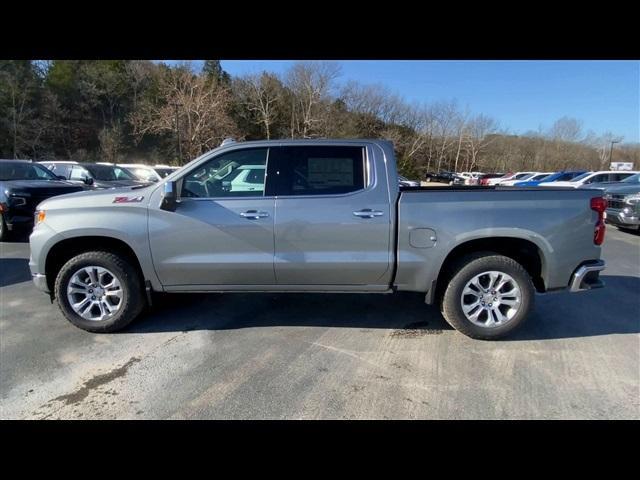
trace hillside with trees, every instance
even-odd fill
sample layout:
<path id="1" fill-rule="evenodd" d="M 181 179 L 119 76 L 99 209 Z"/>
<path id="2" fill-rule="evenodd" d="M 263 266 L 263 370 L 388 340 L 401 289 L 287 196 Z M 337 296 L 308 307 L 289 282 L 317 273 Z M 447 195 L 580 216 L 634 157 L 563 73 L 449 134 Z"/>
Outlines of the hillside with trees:
<path id="1" fill-rule="evenodd" d="M 239 140 L 292 138 L 385 138 L 394 141 L 401 171 L 408 176 L 417 177 L 428 171 L 446 170 L 463 171 L 477 170 L 485 172 L 523 170 L 550 171 L 566 168 L 608 169 L 611 142 L 624 140 L 611 133 L 599 135 L 584 131 L 580 121 L 566 117 L 558 119 L 551 127 L 514 136 L 494 118 L 461 107 L 454 101 L 419 104 L 410 103 L 383 86 L 340 81 L 340 67 L 333 62 L 298 62 L 282 75 L 266 72 L 234 78 L 222 69 L 219 61 L 209 59 L 199 72 L 188 62 L 175 65 L 135 60 L 56 60 L 52 61 L 0 61 L 0 158 L 18 158 L 90 161 L 164 163 L 180 165 L 218 146 L 224 138 L 233 137 Z M 633 162 L 640 168 L 640 145 L 616 143 L 611 160 Z"/>

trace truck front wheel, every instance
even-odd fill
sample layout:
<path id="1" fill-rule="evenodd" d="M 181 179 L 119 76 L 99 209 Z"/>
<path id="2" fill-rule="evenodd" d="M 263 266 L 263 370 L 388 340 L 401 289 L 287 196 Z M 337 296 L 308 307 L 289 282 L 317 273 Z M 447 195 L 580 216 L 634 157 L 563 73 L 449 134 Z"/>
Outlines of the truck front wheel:
<path id="1" fill-rule="evenodd" d="M 530 275 L 517 261 L 505 256 L 485 252 L 464 257 L 454 266 L 449 275 L 450 280 L 442 298 L 441 311 L 446 321 L 457 330 L 472 338 L 489 340 L 502 337 L 522 325 L 533 306 L 535 291 Z"/>
<path id="2" fill-rule="evenodd" d="M 105 251 L 91 251 L 77 255 L 64 264 L 57 275 L 55 283 L 55 294 L 58 305 L 63 314 L 73 325 L 87 331 L 101 333 L 113 332 L 122 329 L 135 319 L 143 309 L 145 304 L 142 282 L 137 271 L 123 256 Z"/>

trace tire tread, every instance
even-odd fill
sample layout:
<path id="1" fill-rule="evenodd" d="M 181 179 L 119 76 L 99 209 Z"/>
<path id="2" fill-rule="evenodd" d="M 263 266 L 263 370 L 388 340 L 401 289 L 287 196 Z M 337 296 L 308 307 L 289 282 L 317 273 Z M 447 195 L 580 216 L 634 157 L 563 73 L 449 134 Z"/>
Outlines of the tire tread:
<path id="1" fill-rule="evenodd" d="M 123 329 L 139 315 L 145 306 L 144 296 L 142 290 L 142 283 L 138 273 L 134 267 L 119 255 L 109 251 L 99 250 L 85 252 L 73 257 L 62 266 L 56 277 L 54 289 L 58 306 L 63 315 L 73 324 L 79 328 L 96 333 L 106 333 L 113 332 Z M 116 316 L 108 321 L 95 322 L 87 321 L 78 316 L 70 307 L 66 305 L 67 301 L 62 282 L 65 276 L 70 270 L 74 270 L 80 264 L 86 261 L 110 264 L 115 265 L 122 275 L 121 282 L 127 290 L 123 298 L 124 303 Z"/>

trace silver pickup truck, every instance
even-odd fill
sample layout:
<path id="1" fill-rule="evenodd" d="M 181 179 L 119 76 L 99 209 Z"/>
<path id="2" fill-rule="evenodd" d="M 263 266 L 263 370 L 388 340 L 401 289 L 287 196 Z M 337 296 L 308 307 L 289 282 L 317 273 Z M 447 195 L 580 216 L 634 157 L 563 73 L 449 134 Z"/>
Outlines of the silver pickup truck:
<path id="1" fill-rule="evenodd" d="M 151 302 L 154 292 L 348 292 L 391 293 L 397 291 L 423 292 L 426 304 L 436 304 L 449 324 L 472 338 L 491 339 L 503 336 L 521 324 L 533 307 L 535 294 L 565 289 L 580 291 L 603 286 L 598 273 L 605 268 L 600 256 L 605 227 L 602 215 L 607 205 L 596 190 L 495 187 L 400 187 L 392 143 L 379 140 L 293 140 L 285 141 L 230 142 L 202 156 L 153 185 L 70 194 L 49 199 L 39 205 L 31 238 L 30 266 L 35 285 L 55 298 L 64 316 L 77 327 L 94 332 L 113 332 L 127 326 Z"/>

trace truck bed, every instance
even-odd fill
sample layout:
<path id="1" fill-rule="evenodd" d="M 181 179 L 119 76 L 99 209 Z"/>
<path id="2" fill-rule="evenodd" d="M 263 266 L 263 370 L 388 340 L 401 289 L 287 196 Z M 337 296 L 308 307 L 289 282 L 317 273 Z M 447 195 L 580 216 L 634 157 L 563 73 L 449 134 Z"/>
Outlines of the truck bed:
<path id="1" fill-rule="evenodd" d="M 520 238 L 535 245 L 542 260 L 542 277 L 547 290 L 566 288 L 571 273 L 582 260 L 600 257 L 600 247 L 593 244 L 593 233 L 598 214 L 590 208 L 590 199 L 601 195 L 598 190 L 565 188 L 470 186 L 444 186 L 440 187 L 410 187 L 401 189 L 398 201 L 397 258 L 398 267 L 394 284 L 400 290 L 424 291 L 432 287 L 425 282 L 438 276 L 440 267 L 451 252 L 467 242 L 489 238 L 496 242 L 504 238 Z"/>

